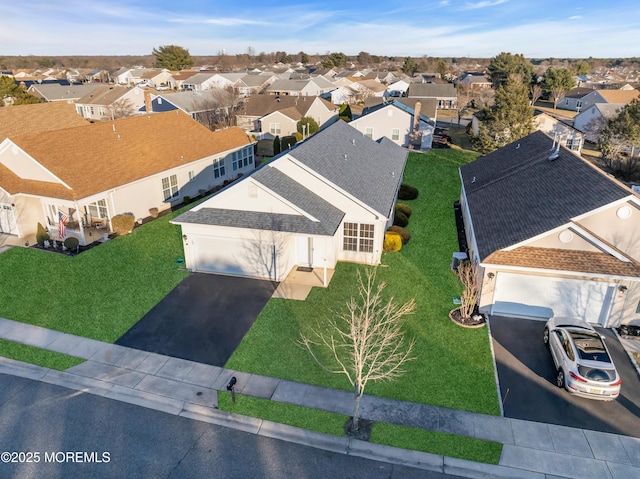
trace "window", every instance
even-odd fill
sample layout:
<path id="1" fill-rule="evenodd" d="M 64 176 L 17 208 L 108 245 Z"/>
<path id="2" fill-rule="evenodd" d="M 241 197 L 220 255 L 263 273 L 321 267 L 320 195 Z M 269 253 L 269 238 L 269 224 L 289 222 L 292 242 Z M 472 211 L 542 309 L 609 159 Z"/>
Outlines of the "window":
<path id="1" fill-rule="evenodd" d="M 269 130 L 271 134 L 277 135 L 281 134 L 281 124 L 279 123 L 270 123 L 270 128 Z"/>
<path id="2" fill-rule="evenodd" d="M 89 214 L 92 218 L 107 218 L 108 216 L 106 200 L 102 199 L 88 205 L 87 206 Z"/>
<path id="3" fill-rule="evenodd" d="M 569 106 L 569 99 L 566 99 L 565 102 L 565 106 Z"/>
<path id="4" fill-rule="evenodd" d="M 639 300 L 636 310 L 636 314 L 640 314 L 640 302 Z"/>
<path id="5" fill-rule="evenodd" d="M 365 129 L 365 136 L 371 139 L 373 139 L 373 129 L 372 127 L 368 127 L 366 128 Z"/>
<path id="6" fill-rule="evenodd" d="M 220 158 L 222 159 L 217 159 L 213 160 L 213 165 L 214 177 L 217 178 L 225 176 L 225 168 L 224 159 Z"/>
<path id="7" fill-rule="evenodd" d="M 344 224 L 344 230 L 343 249 L 347 251 L 356 251 L 368 253 L 373 252 L 374 236 L 374 224 L 362 224 L 346 222 Z"/>
<path id="8" fill-rule="evenodd" d="M 584 105 L 583 104 L 582 100 L 577 100 L 576 103 L 576 108 L 580 108 Z"/>
<path id="9" fill-rule="evenodd" d="M 232 167 L 233 171 L 235 171 L 250 164 L 253 164 L 253 146 L 243 148 L 244 149 L 240 150 L 232 153 Z"/>
<path id="10" fill-rule="evenodd" d="M 580 149 L 580 145 L 581 143 L 580 138 L 574 137 L 566 139 L 566 147 L 574 151 L 579 151 Z"/>
<path id="11" fill-rule="evenodd" d="M 177 177 L 175 174 L 167 177 L 162 178 L 162 189 L 164 201 L 170 200 L 170 199 L 178 196 L 178 186 Z"/>
<path id="12" fill-rule="evenodd" d="M 190 170 L 188 173 L 188 178 L 190 182 L 195 180 L 196 176 L 196 174 L 195 170 Z"/>
<path id="13" fill-rule="evenodd" d="M 398 141 L 400 136 L 400 130 L 398 129 L 392 129 L 392 140 L 394 141 Z"/>

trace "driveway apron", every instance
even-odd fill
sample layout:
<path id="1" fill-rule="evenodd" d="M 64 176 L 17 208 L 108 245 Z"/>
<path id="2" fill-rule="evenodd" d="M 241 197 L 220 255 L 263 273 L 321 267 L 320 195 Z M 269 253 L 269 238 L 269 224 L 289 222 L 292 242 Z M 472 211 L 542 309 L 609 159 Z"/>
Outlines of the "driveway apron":
<path id="1" fill-rule="evenodd" d="M 277 286 L 275 282 L 229 276 L 199 273 L 193 273 L 188 276 L 115 343 L 119 345 L 217 366 L 223 366 L 236 348 L 270 298 Z"/>

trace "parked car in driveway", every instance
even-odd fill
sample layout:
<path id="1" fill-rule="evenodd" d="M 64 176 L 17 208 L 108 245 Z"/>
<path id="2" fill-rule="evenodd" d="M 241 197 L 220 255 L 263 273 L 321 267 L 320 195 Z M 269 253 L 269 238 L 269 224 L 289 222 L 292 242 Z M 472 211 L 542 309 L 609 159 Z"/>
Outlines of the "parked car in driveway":
<path id="1" fill-rule="evenodd" d="M 554 317 L 547 322 L 543 334 L 543 341 L 549 348 L 557 371 L 556 384 L 573 394 L 593 399 L 606 400 L 613 400 L 619 395 L 622 381 L 615 367 L 603 338 L 589 323 L 576 318 Z"/>

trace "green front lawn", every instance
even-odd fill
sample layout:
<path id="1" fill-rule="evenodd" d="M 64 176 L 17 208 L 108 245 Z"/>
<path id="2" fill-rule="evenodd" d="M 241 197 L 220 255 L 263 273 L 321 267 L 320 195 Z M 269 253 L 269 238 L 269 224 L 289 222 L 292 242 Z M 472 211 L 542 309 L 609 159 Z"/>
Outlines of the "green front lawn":
<path id="1" fill-rule="evenodd" d="M 57 370 L 63 370 L 84 362 L 84 359 L 79 358 L 55 352 L 2 339 L 0 339 L 0 355 L 4 357 Z"/>
<path id="2" fill-rule="evenodd" d="M 487 328 L 471 330 L 454 325 L 448 318 L 448 312 L 453 308 L 452 297 L 460 294 L 461 288 L 458 280 L 450 270 L 452 252 L 458 250 L 453 205 L 460 191 L 458 167 L 475 158 L 476 154 L 457 150 L 435 150 L 427 154 L 411 153 L 405 172 L 404 181 L 420 189 L 419 199 L 408 202 L 414 210 L 408 228 L 412 235 L 411 241 L 398 253 L 385 253 L 378 271 L 378 278 L 387 282 L 387 292 L 399 301 L 416 298 L 417 310 L 407 321 L 407 334 L 416 340 L 416 360 L 407 363 L 407 373 L 395 382 L 369 383 L 365 393 L 403 400 L 496 415 L 499 409 Z M 232 369 L 337 388 L 351 389 L 344 376 L 330 374 L 320 369 L 298 342 L 300 333 L 317 324 L 322 325 L 330 315 L 342 309 L 349 297 L 356 293 L 355 271 L 362 266 L 340 262 L 328 289 L 314 288 L 305 302 L 277 299 L 271 299 L 226 365 Z"/>
<path id="3" fill-rule="evenodd" d="M 175 213 L 163 216 L 134 230 L 131 234 L 111 240 L 73 257 L 28 248 L 13 248 L 0 255 L 0 316 L 18 321 L 112 343 L 132 326 L 182 280 L 189 273 L 176 266 L 175 259 L 183 257 L 180 227 L 168 223 Z"/>

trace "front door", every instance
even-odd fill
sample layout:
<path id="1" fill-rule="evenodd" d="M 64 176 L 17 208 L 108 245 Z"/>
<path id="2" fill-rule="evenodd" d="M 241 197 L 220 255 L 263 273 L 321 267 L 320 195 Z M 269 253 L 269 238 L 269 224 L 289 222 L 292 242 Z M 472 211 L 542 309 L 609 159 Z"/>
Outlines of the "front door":
<path id="1" fill-rule="evenodd" d="M 297 241 L 298 251 L 298 265 L 304 267 L 313 267 L 313 237 L 298 237 Z"/>

